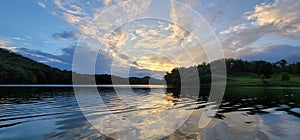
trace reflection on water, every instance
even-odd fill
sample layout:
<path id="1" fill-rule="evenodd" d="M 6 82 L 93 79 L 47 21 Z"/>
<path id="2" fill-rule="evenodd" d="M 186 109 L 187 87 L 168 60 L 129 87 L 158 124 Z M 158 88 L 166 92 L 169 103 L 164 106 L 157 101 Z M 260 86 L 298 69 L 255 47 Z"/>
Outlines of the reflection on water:
<path id="1" fill-rule="evenodd" d="M 94 121 L 105 122 L 99 126 L 92 126 L 82 113 L 77 104 L 72 88 L 34 88 L 25 87 L 21 88 L 11 87 L 0 87 L 0 139 L 72 139 L 76 138 L 81 139 L 85 138 L 90 139 L 112 139 L 107 136 L 124 138 L 122 134 L 134 133 L 140 139 L 156 139 L 160 138 L 167 139 L 256 139 L 299 139 L 300 135 L 300 90 L 296 88 L 269 88 L 269 89 L 250 87 L 238 88 L 227 88 L 222 104 L 212 122 L 207 127 L 199 129 L 198 124 L 201 113 L 205 106 L 209 91 L 208 89 L 201 89 L 200 97 L 194 97 L 179 99 L 175 96 L 176 90 L 166 90 L 163 88 L 155 88 L 151 89 L 142 87 L 133 88 L 134 94 L 130 93 L 128 88 L 123 88 L 117 95 L 112 88 L 106 87 L 97 88 L 106 106 L 91 102 L 85 101 L 92 107 L 97 105 L 97 109 L 89 112 L 89 117 Z M 143 127 L 165 117 L 171 122 L 179 118 L 185 118 L 188 113 L 192 113 L 190 117 L 182 124 L 176 121 L 171 124 L 165 124 L 161 127 L 145 131 Z M 132 130 L 121 129 L 122 124 L 110 120 L 112 114 L 116 114 L 120 120 L 128 121 L 134 123 L 136 129 Z M 79 95 L 87 99 L 91 98 L 95 95 L 88 92 L 89 88 L 85 87 Z M 173 126 L 180 125 L 178 129 L 166 137 L 164 132 L 173 131 Z M 179 110 L 176 116 L 166 116 L 175 108 Z M 99 132 L 97 129 L 107 133 L 105 135 Z"/>

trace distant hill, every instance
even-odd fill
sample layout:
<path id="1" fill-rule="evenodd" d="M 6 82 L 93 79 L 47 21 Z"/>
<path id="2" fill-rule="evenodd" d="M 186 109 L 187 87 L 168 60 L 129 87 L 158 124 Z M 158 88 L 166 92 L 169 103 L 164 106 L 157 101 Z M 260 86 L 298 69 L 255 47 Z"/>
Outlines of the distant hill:
<path id="1" fill-rule="evenodd" d="M 62 70 L 55 68 L 49 66 L 35 61 L 17 54 L 4 49 L 0 49 L 0 84 L 72 84 L 72 72 L 70 71 Z M 77 74 L 75 75 L 83 79 L 81 84 L 86 84 L 84 78 L 88 79 L 91 78 L 95 78 L 98 85 L 99 84 L 112 84 L 111 79 L 111 75 L 104 74 L 100 75 L 95 75 Z M 150 78 L 150 77 L 139 78 L 137 77 L 133 77 L 129 79 L 130 84 L 148 84 L 151 79 L 151 82 L 155 84 L 160 84 L 161 82 L 160 80 Z M 113 76 L 114 79 L 118 82 L 113 84 L 127 84 L 128 78 L 121 78 L 123 77 Z"/>
<path id="2" fill-rule="evenodd" d="M 62 71 L 56 68 L 53 68 L 44 64 L 34 61 L 30 59 L 6 50 L 4 49 L 0 49 L 0 83 L 3 84 L 67 84 L 71 83 L 71 72 L 69 71 Z"/>

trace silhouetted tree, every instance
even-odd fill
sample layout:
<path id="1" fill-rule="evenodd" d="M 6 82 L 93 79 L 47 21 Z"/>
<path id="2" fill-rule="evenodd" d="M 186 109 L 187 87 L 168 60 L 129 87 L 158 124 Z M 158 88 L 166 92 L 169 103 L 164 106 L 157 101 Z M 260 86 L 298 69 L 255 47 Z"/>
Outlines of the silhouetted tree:
<path id="1" fill-rule="evenodd" d="M 272 68 L 272 64 L 268 62 L 264 61 L 254 61 L 252 62 L 253 66 L 253 72 L 260 75 L 262 74 L 266 77 L 264 78 L 270 78 L 273 73 L 274 72 Z"/>
<path id="2" fill-rule="evenodd" d="M 281 77 L 281 81 L 289 81 L 290 78 L 289 77 L 287 73 L 283 73 Z"/>
<path id="3" fill-rule="evenodd" d="M 286 67 L 287 61 L 285 59 L 281 59 L 281 60 L 276 62 L 275 64 L 277 64 L 280 68 L 280 72 L 285 72 L 286 71 Z"/>

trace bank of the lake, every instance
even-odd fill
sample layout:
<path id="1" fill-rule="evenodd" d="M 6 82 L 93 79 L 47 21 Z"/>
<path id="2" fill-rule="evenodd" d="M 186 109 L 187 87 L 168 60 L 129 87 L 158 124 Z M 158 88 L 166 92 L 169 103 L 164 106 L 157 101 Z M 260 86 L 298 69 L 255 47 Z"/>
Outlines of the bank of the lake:
<path id="1" fill-rule="evenodd" d="M 282 79 L 282 74 L 276 74 L 269 78 L 262 78 L 261 76 L 255 75 L 237 76 L 231 76 L 227 77 L 227 81 L 226 85 L 229 86 L 259 86 L 272 87 L 276 87 L 280 86 L 285 87 L 300 87 L 300 76 L 291 74 L 288 74 L 289 79 L 285 81 L 283 80 Z"/>

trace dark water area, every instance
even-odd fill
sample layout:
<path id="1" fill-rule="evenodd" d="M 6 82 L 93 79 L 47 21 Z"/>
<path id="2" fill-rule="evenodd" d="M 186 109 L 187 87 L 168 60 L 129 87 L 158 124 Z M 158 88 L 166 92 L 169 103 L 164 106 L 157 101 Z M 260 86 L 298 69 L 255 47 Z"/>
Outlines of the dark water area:
<path id="1" fill-rule="evenodd" d="M 198 128 L 199 119 L 206 106 L 209 93 L 209 89 L 201 89 L 199 97 L 183 98 L 179 98 L 173 95 L 176 91 L 168 90 L 164 88 L 149 88 L 141 87 L 132 89 L 124 87 L 118 89 L 117 93 L 113 88 L 105 87 L 99 87 L 97 95 L 101 95 L 104 104 L 108 109 L 97 108 L 89 112 L 90 117 L 87 117 L 80 111 L 85 109 L 79 107 L 72 87 L 0 87 L 0 139 L 107 139 L 118 138 L 123 139 L 122 134 L 132 133 L 130 130 L 124 130 L 120 127 L 114 127 L 121 124 L 115 124 L 107 120 L 112 114 L 116 114 L 124 120 L 129 121 L 136 122 L 135 133 L 138 139 L 224 139 L 228 140 L 239 139 L 285 139 L 298 140 L 300 137 L 300 88 L 290 88 L 234 87 L 227 88 L 221 105 L 213 119 L 205 128 Z M 187 114 L 191 113 L 186 121 L 177 128 L 173 130 L 172 125 L 162 128 L 154 128 L 150 130 L 144 130 L 145 126 L 165 117 L 168 112 L 177 109 L 177 116 L 168 116 L 168 119 L 179 118 L 184 118 Z M 95 94 L 89 91 L 89 87 L 85 87 L 78 93 L 76 93 L 77 97 L 85 97 L 89 107 L 99 104 L 88 100 L 94 98 Z M 90 123 L 95 120 L 107 121 L 106 129 L 112 129 L 108 131 L 103 130 L 104 126 L 98 127 Z M 161 132 L 167 132 L 172 132 L 167 135 Z"/>

